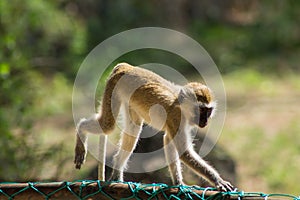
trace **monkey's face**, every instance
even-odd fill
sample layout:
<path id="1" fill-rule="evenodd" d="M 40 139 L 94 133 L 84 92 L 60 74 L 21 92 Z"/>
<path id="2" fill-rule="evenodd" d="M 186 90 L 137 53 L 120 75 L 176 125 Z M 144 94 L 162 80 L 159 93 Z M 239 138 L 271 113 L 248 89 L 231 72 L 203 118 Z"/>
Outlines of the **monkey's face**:
<path id="1" fill-rule="evenodd" d="M 207 124 L 208 120 L 211 116 L 213 109 L 212 107 L 201 107 L 203 106 L 199 107 L 200 115 L 198 119 L 199 121 L 198 125 L 200 126 L 198 127 L 204 128 Z"/>
<path id="2" fill-rule="evenodd" d="M 181 105 L 182 110 L 185 114 L 190 120 L 191 124 L 197 125 L 201 128 L 205 127 L 207 125 L 208 121 L 209 118 L 212 117 L 215 105 L 215 103 L 213 99 L 212 93 L 209 88 L 202 84 L 194 82 L 190 83 L 189 83 L 181 89 L 178 99 Z"/>

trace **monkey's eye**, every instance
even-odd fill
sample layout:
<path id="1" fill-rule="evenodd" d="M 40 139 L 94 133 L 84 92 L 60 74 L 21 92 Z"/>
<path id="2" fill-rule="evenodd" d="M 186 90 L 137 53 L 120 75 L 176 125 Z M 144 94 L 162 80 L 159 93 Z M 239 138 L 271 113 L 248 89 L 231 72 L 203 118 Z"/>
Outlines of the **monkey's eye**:
<path id="1" fill-rule="evenodd" d="M 205 102 L 206 100 L 203 96 L 197 95 L 196 94 L 197 101 L 200 102 Z"/>

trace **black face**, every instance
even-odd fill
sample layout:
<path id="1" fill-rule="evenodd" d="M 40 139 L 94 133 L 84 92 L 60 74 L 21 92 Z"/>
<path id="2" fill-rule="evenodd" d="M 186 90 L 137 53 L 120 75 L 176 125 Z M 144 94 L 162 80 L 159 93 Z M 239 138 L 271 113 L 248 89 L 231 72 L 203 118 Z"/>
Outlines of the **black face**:
<path id="1" fill-rule="evenodd" d="M 210 117 L 213 109 L 212 107 L 201 107 L 199 108 L 200 110 L 199 127 L 203 128 L 204 127 L 207 125 L 208 118 Z"/>

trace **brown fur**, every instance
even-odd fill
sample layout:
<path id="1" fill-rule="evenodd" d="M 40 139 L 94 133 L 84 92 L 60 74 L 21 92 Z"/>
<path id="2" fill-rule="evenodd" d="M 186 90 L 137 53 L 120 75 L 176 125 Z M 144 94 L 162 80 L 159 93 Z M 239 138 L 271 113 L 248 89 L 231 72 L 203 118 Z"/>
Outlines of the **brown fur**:
<path id="1" fill-rule="evenodd" d="M 88 132 L 97 133 L 92 128 L 96 121 L 99 123 L 102 133 L 109 134 L 115 127 L 115 120 L 120 111 L 121 105 L 124 105 L 125 125 L 121 138 L 119 151 L 114 158 L 114 170 L 112 174 L 111 179 L 123 180 L 123 171 L 126 167 L 126 164 L 136 145 L 143 121 L 158 129 L 162 129 L 165 133 L 164 141 L 166 157 L 171 175 L 174 184 L 183 184 L 181 172 L 180 160 L 219 189 L 223 191 L 229 191 L 233 189 L 230 183 L 223 180 L 218 173 L 199 156 L 192 148 L 189 132 L 192 127 L 205 127 L 210 116 L 214 108 L 213 97 L 210 89 L 201 83 L 193 82 L 183 86 L 176 85 L 166 80 L 160 76 L 148 70 L 132 66 L 126 63 L 119 63 L 113 70 L 107 82 L 102 101 L 100 113 L 94 118 L 83 121 L 78 125 L 78 137 L 80 137 Z M 83 153 L 83 146 L 77 138 L 75 161 L 76 167 L 79 168 L 84 161 L 86 150 L 86 145 Z M 176 158 L 178 158 L 174 163 L 170 162 Z M 101 168 L 105 165 L 103 162 Z M 161 126 L 160 122 L 164 122 Z M 83 143 L 86 143 L 86 138 Z M 104 180 L 104 177 L 99 178 Z"/>

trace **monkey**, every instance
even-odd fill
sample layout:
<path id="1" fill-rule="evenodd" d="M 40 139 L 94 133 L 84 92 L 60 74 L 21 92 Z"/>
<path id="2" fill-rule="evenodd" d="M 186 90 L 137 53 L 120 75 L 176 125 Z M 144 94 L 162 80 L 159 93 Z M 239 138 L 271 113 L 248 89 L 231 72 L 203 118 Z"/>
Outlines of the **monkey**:
<path id="1" fill-rule="evenodd" d="M 197 174 L 205 179 L 211 184 L 221 191 L 234 191 L 232 184 L 222 179 L 218 172 L 196 153 L 193 148 L 190 131 L 194 128 L 198 129 L 203 128 L 208 125 L 208 121 L 214 114 L 216 105 L 212 92 L 206 85 L 196 82 L 190 82 L 183 86 L 177 85 L 165 79 L 152 71 L 125 63 L 119 63 L 113 69 L 106 83 L 99 113 L 88 119 L 81 119 L 77 126 L 76 142 L 74 163 L 76 168 L 80 169 L 85 160 L 87 149 L 87 133 L 100 134 L 101 140 L 99 168 L 98 175 L 98 179 L 104 181 L 105 154 L 106 136 L 114 130 L 117 116 L 122 112 L 124 116 L 124 127 L 122 131 L 118 150 L 113 159 L 113 170 L 109 180 L 116 180 L 123 181 L 123 174 L 130 156 L 137 145 L 143 122 L 157 129 L 164 131 L 164 151 L 171 178 L 174 185 L 185 185 L 182 174 L 181 162 L 188 166 Z"/>

